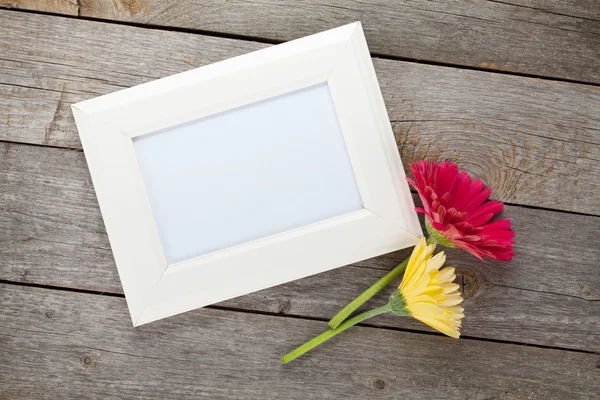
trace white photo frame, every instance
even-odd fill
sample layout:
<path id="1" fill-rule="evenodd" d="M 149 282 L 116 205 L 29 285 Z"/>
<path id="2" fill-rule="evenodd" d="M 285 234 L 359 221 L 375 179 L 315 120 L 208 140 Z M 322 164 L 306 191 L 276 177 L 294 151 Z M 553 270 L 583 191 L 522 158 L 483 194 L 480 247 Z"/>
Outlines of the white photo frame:
<path id="1" fill-rule="evenodd" d="M 146 323 L 414 245 L 422 234 L 361 25 L 357 22 L 324 32 L 71 105 L 134 326 Z M 193 141 L 197 140 L 192 131 L 209 118 L 226 114 L 234 120 L 237 110 L 267 101 L 270 107 L 280 101 L 313 102 L 306 92 L 324 101 L 328 91 L 354 180 L 360 200 L 340 198 L 349 203 L 340 207 L 347 211 L 335 216 L 335 200 L 328 218 L 303 224 L 311 215 L 287 230 L 264 217 L 265 224 L 274 230 L 252 233 L 251 240 L 234 242 L 190 257 L 187 248 L 168 253 L 163 246 L 168 231 L 176 250 L 186 232 L 161 228 L 166 224 L 176 224 L 167 207 L 164 218 L 155 208 L 158 201 L 175 202 L 178 197 L 154 185 L 152 162 L 166 147 L 159 141 L 185 137 Z M 343 193 L 353 192 L 343 166 L 326 178 Z M 191 183 L 182 179 L 174 166 L 172 175 L 156 176 L 156 182 L 169 182 L 184 188 Z M 253 192 L 261 205 L 278 189 L 273 185 Z M 213 201 L 225 195 L 211 184 L 206 195 Z M 327 133 L 334 124 L 328 123 L 314 129 Z M 218 131 L 222 119 L 210 122 L 211 129 Z M 209 212 L 192 206 L 184 212 Z M 339 158 L 339 144 L 331 144 Z M 295 171 L 303 166 L 301 162 L 294 164 Z M 311 152 L 311 146 L 304 146 L 303 151 Z M 193 162 L 193 155 L 183 159 Z M 197 166 L 186 171 L 197 172 Z M 269 140 L 268 133 L 261 140 Z"/>

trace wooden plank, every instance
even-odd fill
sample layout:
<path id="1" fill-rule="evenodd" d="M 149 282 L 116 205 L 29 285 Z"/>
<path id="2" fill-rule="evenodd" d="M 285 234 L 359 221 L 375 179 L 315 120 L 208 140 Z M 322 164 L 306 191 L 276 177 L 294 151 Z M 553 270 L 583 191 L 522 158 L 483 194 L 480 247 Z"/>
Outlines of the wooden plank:
<path id="1" fill-rule="evenodd" d="M 79 0 L 0 0 L 0 7 L 39 11 L 44 12 L 49 12 L 75 16 L 77 16 L 79 12 Z"/>
<path id="2" fill-rule="evenodd" d="M 467 336 L 586 350 L 600 351 L 600 276 L 597 272 L 597 261 L 600 257 L 600 248 L 589 245 L 596 242 L 600 218 L 509 206 L 504 216 L 513 219 L 517 238 L 515 250 L 517 255 L 512 263 L 482 263 L 459 251 L 449 251 L 449 262 L 456 266 L 465 292 L 467 312 L 463 332 Z M 36 146 L 2 143 L 0 151 L 0 279 L 16 282 L 31 283 L 122 294 L 121 287 L 86 165 L 83 153 L 79 151 Z M 329 319 L 344 305 L 400 262 L 409 252 L 401 251 L 222 303 L 224 307 Z M 382 326 L 424 330 L 429 329 L 417 322 L 384 317 L 380 319 Z M 368 304 L 369 308 L 384 304 L 391 288 Z"/>
<path id="3" fill-rule="evenodd" d="M 128 324 L 123 299 L 42 289 L 0 285 L 0 398 L 71 399 L 195 398 L 326 399 L 351 398 L 413 399 L 432 398 L 456 399 L 473 398 L 554 398 L 591 399 L 600 391 L 599 356 L 592 354 L 494 343 L 363 327 L 356 327 L 311 353 L 289 365 L 281 365 L 278 358 L 295 346 L 324 329 L 326 322 L 303 320 L 217 310 L 204 309 L 134 329 Z"/>
<path id="4" fill-rule="evenodd" d="M 494 188 L 496 198 L 513 203 L 600 215 L 600 180 L 596 179 L 600 172 L 600 88 L 449 68 L 375 59 L 376 69 L 404 163 L 422 159 L 446 159 L 455 161 Z M 267 46 L 262 44 L 181 33 L 176 33 L 55 17 L 0 11 L 0 24 L 7 27 L 7 34 L 0 43 L 0 140 L 76 148 L 81 147 L 68 104 Z"/>
<path id="5" fill-rule="evenodd" d="M 373 52 L 384 55 L 451 64 L 600 83 L 600 71 L 597 67 L 597 60 L 600 55 L 600 10 L 594 0 L 521 0 L 493 1 L 483 0 L 450 2 L 425 0 L 406 2 L 387 0 L 364 2 L 341 0 L 323 2 L 316 0 L 251 0 L 235 1 L 203 0 L 164 1 L 160 0 L 80 0 L 76 10 L 68 0 L 58 1 L 4 0 L 5 6 L 56 12 L 112 20 L 248 36 L 279 41 L 286 41 L 359 20 L 363 23 L 368 41 Z"/>

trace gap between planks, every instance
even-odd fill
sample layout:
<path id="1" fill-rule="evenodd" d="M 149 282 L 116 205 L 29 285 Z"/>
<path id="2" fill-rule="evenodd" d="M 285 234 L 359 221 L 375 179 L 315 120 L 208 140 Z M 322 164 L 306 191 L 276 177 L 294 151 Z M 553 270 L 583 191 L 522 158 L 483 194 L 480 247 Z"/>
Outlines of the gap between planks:
<path id="1" fill-rule="evenodd" d="M 121 25 L 152 30 L 166 31 L 201 35 L 219 38 L 261 43 L 266 44 L 275 45 L 287 42 L 285 41 L 253 36 L 249 35 L 237 34 L 192 28 L 177 27 L 117 20 L 85 16 L 64 14 L 53 12 L 25 9 L 6 7 L 0 6 L 0 9 L 4 9 L 12 12 L 19 12 L 53 16 L 65 18 Z M 596 87 L 600 87 L 600 83 L 536 74 L 496 69 L 483 68 L 461 64 L 450 63 L 431 60 L 413 58 L 393 55 L 376 52 L 370 52 L 373 58 L 419 64 L 484 72 L 495 74 L 515 76 L 527 78 L 583 85 Z"/>
<path id="2" fill-rule="evenodd" d="M 599 218 L 507 206 L 503 217 L 512 218 L 519 239 L 516 244 L 517 255 L 511 264 L 492 262 L 483 264 L 453 249 L 447 251 L 457 270 L 470 311 L 463 330 L 466 336 L 487 338 L 548 346 L 599 351 L 600 307 L 600 297 L 598 275 L 594 273 L 600 249 L 586 245 L 595 239 Z M 0 177 L 0 216 L 0 256 L 3 260 L 0 278 L 11 281 L 86 289 L 101 292 L 122 292 L 83 154 L 49 147 L 33 147 L 14 144 L 5 152 Z M 276 313 L 286 313 L 311 317 L 328 318 L 409 254 L 406 250 L 389 254 L 228 301 L 218 305 Z M 428 329 L 415 321 L 401 321 L 389 316 L 383 316 L 377 320 L 383 325 L 420 330 Z M 383 291 L 370 304 L 383 304 L 390 293 Z"/>
<path id="3" fill-rule="evenodd" d="M 397 142 L 405 164 L 422 159 L 452 160 L 495 188 L 494 197 L 505 202 L 600 215 L 600 205 L 594 191 L 599 185 L 594 175 L 600 171 L 600 121 L 595 110 L 600 103 L 600 91 L 595 87 L 395 61 L 375 59 L 374 63 Z M 4 72 L 0 91 L 6 94 L 8 107 L 0 111 L 6 118 L 0 136 L 7 141 L 28 142 L 66 148 L 79 147 L 80 143 L 68 104 L 103 94 L 265 47 L 265 44 L 181 33 L 152 30 L 74 19 L 1 11 L 0 18 L 9 29 L 7 40 L 0 45 L 11 58 L 1 60 Z M 88 51 L 87 42 L 95 42 L 95 36 L 104 38 Z"/>
<path id="4" fill-rule="evenodd" d="M 592 354 L 464 340 L 457 340 L 435 335 L 416 335 L 412 333 L 357 327 L 344 334 L 344 340 L 333 340 L 289 365 L 280 365 L 278 358 L 292 348 L 321 331 L 321 323 L 207 309 L 185 314 L 131 330 L 122 299 L 64 293 L 39 289 L 4 286 L 0 292 L 0 298 L 7 311 L 0 314 L 0 342 L 6 345 L 0 356 L 0 398 L 20 397 L 79 399 L 83 393 L 89 398 L 208 398 L 270 398 L 303 399 L 316 396 L 321 399 L 356 398 L 420 399 L 425 398 L 463 399 L 467 398 L 592 398 L 598 391 L 599 358 Z"/>
<path id="5" fill-rule="evenodd" d="M 11 285 L 29 288 L 33 288 L 91 295 L 119 298 L 125 299 L 125 294 L 105 292 L 39 284 L 31 283 L 17 282 L 0 279 L 0 284 Z M 258 315 L 276 317 L 319 322 L 329 322 L 326 318 L 315 317 L 304 315 L 288 314 L 246 309 L 228 306 L 214 305 L 209 305 L 201 308 L 232 312 Z M 566 348 L 558 346 L 550 346 L 487 338 L 461 335 L 460 339 L 463 340 L 475 341 L 522 346 L 544 349 L 550 349 L 576 353 L 591 354 L 598 354 L 597 352 L 583 349 Z M 446 336 L 438 332 L 428 331 L 423 331 L 414 329 L 380 325 L 367 322 L 362 322 L 355 325 L 376 329 L 401 332 L 440 337 Z M 324 326 L 325 331 L 328 326 Z"/>
<path id="6" fill-rule="evenodd" d="M 580 215 L 580 216 L 599 217 L 596 214 L 553 208 L 539 206 L 514 203 L 504 201 L 503 203 L 506 205 L 516 207 L 520 207 L 528 209 L 546 211 L 559 212 L 567 214 Z M 64 150 L 74 151 L 79 152 L 83 152 L 83 149 L 78 147 L 69 147 L 49 145 L 42 144 L 38 143 L 26 142 L 20 142 L 13 140 L 0 139 L 0 143 L 3 143 L 8 146 L 12 144 L 16 144 L 29 146 L 40 147 L 47 148 L 45 147 L 58 148 Z M 415 196 L 417 193 L 414 188 L 410 187 L 410 190 Z"/>
<path id="7" fill-rule="evenodd" d="M 503 201 L 505 205 L 516 207 L 521 207 L 527 209 L 546 211 L 558 212 L 566 214 L 594 217 L 598 217 L 598 215 L 590 213 L 554 208 L 532 205 L 522 204 Z M 83 154 L 83 149 L 78 147 L 69 147 L 49 145 L 37 143 L 27 142 L 21 142 L 13 140 L 0 139 L 0 144 L 3 143 L 7 146 L 14 144 L 46 148 L 48 147 L 71 151 L 82 152 Z M 411 186 L 410 190 L 413 195 L 418 194 Z"/>
<path id="8" fill-rule="evenodd" d="M 560 295 L 560 293 L 551 293 L 554 294 Z M 530 208 L 535 208 L 533 209 L 537 208 L 534 206 Z M 270 311 L 263 311 L 268 313 Z M 42 147 L 47 147 L 45 146 L 39 146 Z M 43 239 L 38 239 L 41 240 Z M 8 145 L 8 142 L 7 143 Z"/>

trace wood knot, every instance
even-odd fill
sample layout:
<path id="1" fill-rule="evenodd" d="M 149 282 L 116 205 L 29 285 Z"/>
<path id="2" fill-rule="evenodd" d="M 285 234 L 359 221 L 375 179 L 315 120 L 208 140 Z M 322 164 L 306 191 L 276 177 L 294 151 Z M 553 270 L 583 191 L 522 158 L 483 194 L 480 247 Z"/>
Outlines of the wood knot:
<path id="1" fill-rule="evenodd" d="M 134 0 L 127 3 L 128 2 L 121 2 L 125 7 L 125 9 L 129 12 L 130 16 L 133 16 L 139 13 L 144 13 L 148 11 L 149 7 L 145 0 Z"/>
<path id="2" fill-rule="evenodd" d="M 580 296 L 584 298 L 586 300 L 597 300 L 598 295 L 597 294 L 592 288 L 587 285 L 585 285 L 580 288 Z"/>
<path id="3" fill-rule="evenodd" d="M 476 274 L 471 271 L 467 270 L 461 270 L 456 272 L 457 277 L 455 282 L 459 285 L 464 300 L 468 299 L 472 297 L 476 294 L 479 289 L 479 280 Z"/>
<path id="4" fill-rule="evenodd" d="M 384 391 L 389 388 L 389 384 L 386 380 L 378 378 L 377 379 L 373 379 L 371 382 L 371 386 L 376 390 L 380 391 Z"/>
<path id="5" fill-rule="evenodd" d="M 47 318 L 53 318 L 55 316 L 55 312 L 50 310 L 50 311 L 45 312 L 46 319 Z"/>
<path id="6" fill-rule="evenodd" d="M 89 356 L 85 356 L 82 361 L 84 365 L 88 366 L 92 364 L 93 363 L 93 359 Z"/>
<path id="7" fill-rule="evenodd" d="M 285 314 L 289 312 L 291 307 L 291 304 L 289 300 L 284 299 L 279 302 L 278 309 L 277 308 L 278 313 L 283 314 Z"/>

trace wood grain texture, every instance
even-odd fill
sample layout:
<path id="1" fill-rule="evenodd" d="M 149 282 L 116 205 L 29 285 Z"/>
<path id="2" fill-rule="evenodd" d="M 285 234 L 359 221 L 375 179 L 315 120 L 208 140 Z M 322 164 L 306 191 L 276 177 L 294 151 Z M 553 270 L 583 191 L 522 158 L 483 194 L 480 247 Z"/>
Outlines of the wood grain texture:
<path id="1" fill-rule="evenodd" d="M 326 328 L 326 319 L 407 255 L 405 250 L 283 285 L 135 329 L 131 327 L 124 298 L 0 283 L 0 399 L 157 398 L 298 398 L 591 399 L 600 393 L 600 344 L 600 276 L 596 273 L 600 250 L 595 246 L 600 218 L 509 205 L 503 216 L 513 219 L 517 239 L 515 262 L 482 264 L 458 251 L 449 251 L 449 259 L 457 268 L 467 310 L 462 340 L 416 333 L 431 330 L 416 321 L 381 315 L 288 366 L 279 365 L 279 356 Z M 264 47 L 264 44 L 0 11 L 0 141 L 0 226 L 0 280 L 121 294 L 118 277 L 85 162 L 68 107 L 73 102 Z M 498 189 L 496 197 L 517 203 L 599 214 L 599 148 L 598 92 L 597 88 L 383 60 L 374 60 L 404 161 L 423 158 L 454 159 Z M 386 32 L 408 7 L 433 7 L 447 24 L 468 29 L 443 43 L 471 43 L 470 27 L 491 38 L 480 22 L 462 23 L 461 17 L 477 21 L 486 16 L 487 8 L 469 9 L 466 2 L 400 2 L 365 3 L 215 2 L 186 0 L 180 4 L 214 7 L 206 16 L 189 9 L 190 23 L 211 27 L 212 18 L 230 18 L 215 24 L 245 34 L 247 17 L 262 25 L 282 8 L 299 7 L 289 15 L 315 15 L 314 20 L 279 20 L 258 30 L 273 30 L 276 41 L 343 19 L 358 8 L 371 22 L 392 15 L 369 38 L 398 37 Z M 508 7 L 500 20 L 523 19 L 500 28 L 502 35 L 532 23 L 542 26 L 524 38 L 539 40 L 541 59 L 520 58 L 528 69 L 565 44 L 559 36 L 568 33 L 571 61 L 594 50 L 598 23 L 598 10 L 591 1 L 492 0 L 493 7 Z M 165 8 L 157 1 L 0 1 L 0 7 L 20 7 L 76 15 L 101 15 L 107 6 L 130 13 L 131 21 L 179 27 L 180 3 Z M 555 53 L 556 65 L 547 65 L 545 70 L 596 78 L 598 71 L 583 56 L 579 73 Z M 492 339 L 581 350 L 577 352 L 469 339 Z M 447 49 L 470 59 L 490 43 L 467 49 Z M 436 36 L 449 30 L 432 30 L 427 21 L 420 23 Z M 383 304 L 387 291 L 367 306 Z M 480 68 L 499 68 L 495 62 L 484 61 Z M 472 14 L 451 14 L 457 7 Z M 379 43 L 404 51 L 402 45 Z M 522 43 L 510 36 L 519 52 Z"/>
<path id="2" fill-rule="evenodd" d="M 79 0 L 0 0 L 0 7 L 39 11 L 44 12 L 49 12 L 75 16 L 77 16 L 79 12 Z"/>
<path id="3" fill-rule="evenodd" d="M 511 263 L 490 262 L 485 264 L 460 251 L 449 251 L 449 263 L 457 266 L 468 312 L 462 333 L 467 336 L 594 351 L 600 351 L 600 275 L 596 272 L 600 248 L 589 245 L 596 242 L 600 218 L 509 206 L 503 216 L 512 218 L 517 236 L 515 251 L 517 255 Z M 83 154 L 79 151 L 19 144 L 1 143 L 0 151 L 0 279 L 16 282 L 30 283 L 114 293 L 123 293 Z M 220 306 L 248 310 L 329 319 L 344 305 L 410 254 L 405 250 L 224 302 Z M 390 316 L 379 319 L 382 326 L 421 330 L 430 330 L 416 321 L 398 319 Z M 368 309 L 384 304 L 393 287 L 367 304 Z"/>
<path id="4" fill-rule="evenodd" d="M 600 8 L 595 0 L 506 0 L 502 1 L 490 0 L 460 1 L 422 0 L 410 1 L 382 0 L 363 2 L 344 0 L 327 1 L 311 0 L 240 0 L 232 1 L 210 0 L 187 0 L 171 2 L 160 0 L 80 0 L 78 10 L 72 10 L 71 3 L 52 0 L 30 1 L 8 0 L 9 6 L 70 14 L 104 19 L 162 26 L 193 29 L 282 41 L 286 41 L 359 20 L 363 22 L 367 38 L 372 51 L 383 55 L 561 78 L 580 81 L 600 83 L 600 72 L 597 61 L 600 54 Z"/>
<path id="5" fill-rule="evenodd" d="M 379 59 L 374 59 L 375 66 L 404 164 L 421 159 L 453 160 L 494 188 L 496 198 L 512 203 L 600 215 L 599 179 L 600 169 L 600 88 L 588 86 Z M 76 148 L 80 145 L 69 104 L 264 47 L 264 44 L 123 26 L 55 17 L 0 11 L 0 24 L 7 27 L 8 34 L 0 42 L 0 140 Z"/>
<path id="6" fill-rule="evenodd" d="M 505 3 L 511 5 L 540 10 L 549 13 L 567 16 L 567 15 L 580 17 L 585 19 L 598 20 L 600 19 L 600 9 L 597 0 L 521 0 L 488 0 L 499 3 Z"/>
<path id="7" fill-rule="evenodd" d="M 484 398 L 513 399 L 592 399 L 600 390 L 599 355 L 469 340 L 456 340 L 444 337 L 362 327 L 356 327 L 287 366 L 281 365 L 278 358 L 292 348 L 326 328 L 326 323 L 210 309 L 200 310 L 134 329 L 128 325 L 124 299 L 0 284 L 0 398 L 19 399 L 191 398 L 230 399 L 328 399 L 351 398 L 406 399 L 441 398 L 445 399 Z"/>

